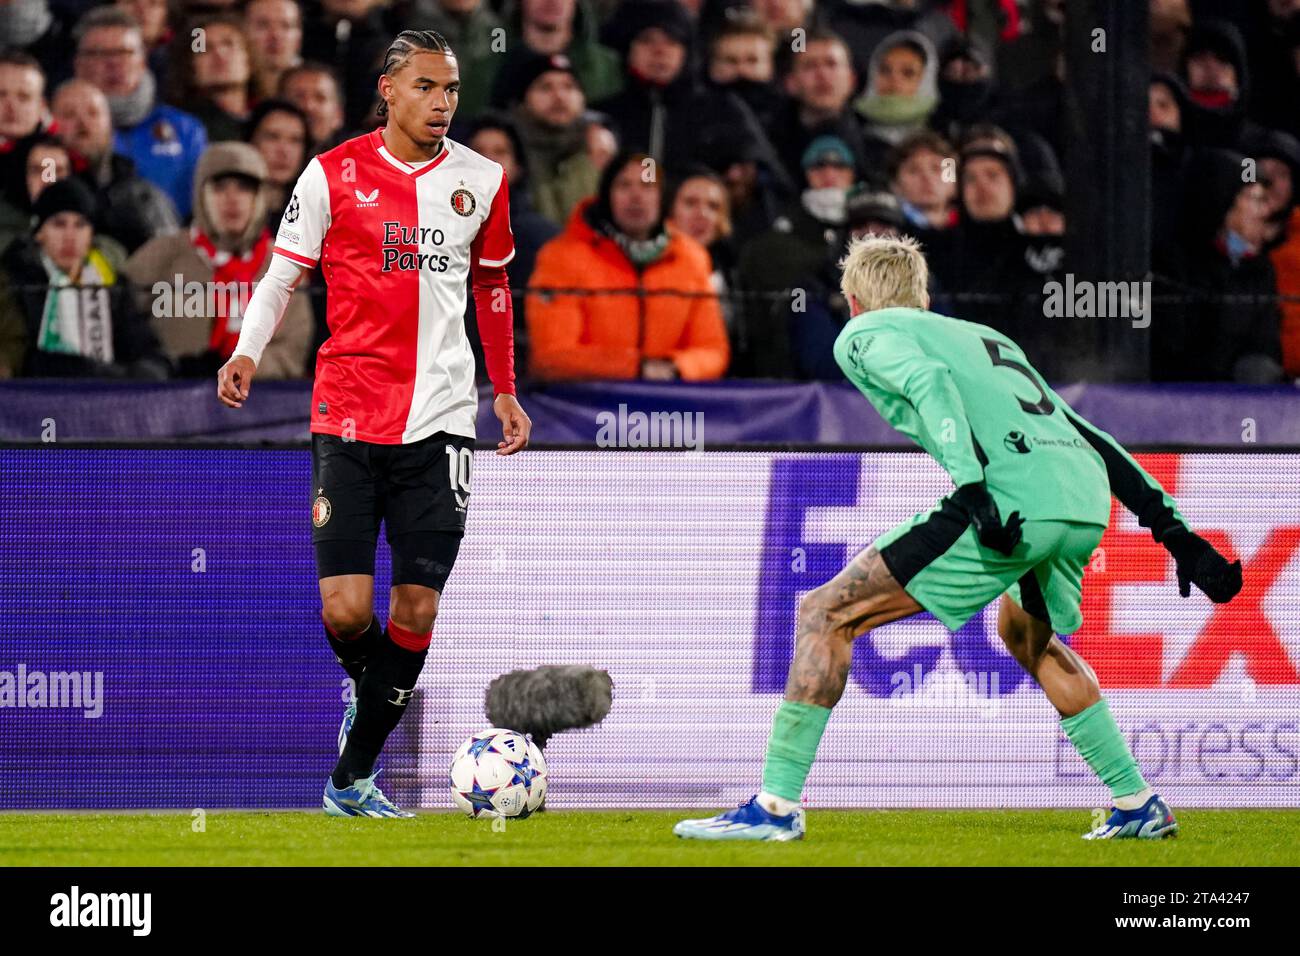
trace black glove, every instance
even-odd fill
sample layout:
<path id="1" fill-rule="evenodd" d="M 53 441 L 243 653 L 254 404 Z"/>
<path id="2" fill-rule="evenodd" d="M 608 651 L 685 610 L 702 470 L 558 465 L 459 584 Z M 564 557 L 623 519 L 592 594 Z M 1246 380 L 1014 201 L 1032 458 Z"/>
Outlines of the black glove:
<path id="1" fill-rule="evenodd" d="M 1225 603 L 1233 598 L 1242 588 L 1242 568 L 1240 560 L 1231 564 L 1204 539 L 1191 531 L 1179 530 L 1166 536 L 1161 543 L 1175 559 L 1179 591 L 1182 597 L 1190 597 L 1190 584 L 1194 584 L 1215 603 Z"/>
<path id="2" fill-rule="evenodd" d="M 1022 520 L 1018 511 L 1012 513 L 1004 524 L 1001 519 L 996 503 L 982 481 L 961 486 L 950 496 L 950 500 L 966 514 L 975 528 L 980 544 L 1009 556 L 1022 538 Z"/>

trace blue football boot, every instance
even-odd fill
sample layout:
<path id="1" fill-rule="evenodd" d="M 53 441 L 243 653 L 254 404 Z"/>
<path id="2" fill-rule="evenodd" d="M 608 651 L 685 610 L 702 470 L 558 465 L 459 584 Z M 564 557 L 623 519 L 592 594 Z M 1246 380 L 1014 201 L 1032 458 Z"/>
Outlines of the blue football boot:
<path id="1" fill-rule="evenodd" d="M 805 832 L 805 816 L 802 807 L 785 816 L 775 816 L 759 805 L 756 795 L 735 809 L 707 818 L 682 820 L 675 825 L 673 832 L 682 838 L 709 840 L 739 840 L 783 842 L 802 839 Z"/>
<path id="2" fill-rule="evenodd" d="M 1176 836 L 1178 831 L 1178 825 L 1168 804 L 1158 795 L 1152 795 L 1140 809 L 1128 811 L 1113 808 L 1110 816 L 1103 824 L 1092 831 L 1083 835 L 1083 839 L 1091 840 L 1120 839 L 1124 838 L 1153 839 Z"/>
<path id="3" fill-rule="evenodd" d="M 323 796 L 323 811 L 327 816 L 354 816 L 380 818 L 413 818 L 415 814 L 401 809 L 391 802 L 374 782 L 380 771 L 376 770 L 370 777 L 356 779 L 350 787 L 340 789 L 334 786 L 331 778 L 327 778 Z"/>

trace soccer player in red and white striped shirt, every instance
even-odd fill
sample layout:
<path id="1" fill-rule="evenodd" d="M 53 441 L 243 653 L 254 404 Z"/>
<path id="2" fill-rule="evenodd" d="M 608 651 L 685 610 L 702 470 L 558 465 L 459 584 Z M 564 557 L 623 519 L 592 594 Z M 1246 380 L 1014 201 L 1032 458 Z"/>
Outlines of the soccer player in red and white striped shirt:
<path id="1" fill-rule="evenodd" d="M 324 790 L 323 807 L 328 815 L 408 817 L 375 786 L 378 753 L 404 712 L 424 662 L 441 593 L 459 549 L 468 501 L 477 405 L 474 360 L 464 325 L 467 280 L 471 278 L 485 360 L 495 391 L 494 410 L 504 430 L 496 453 L 508 456 L 526 447 L 532 423 L 515 398 L 512 303 L 504 266 L 514 257 L 506 178 L 501 165 L 446 137 L 461 84 L 456 58 L 443 36 L 433 31 L 403 31 L 388 48 L 378 85 L 387 125 L 313 158 L 298 182 L 277 236 L 272 265 L 251 298 L 234 355 L 218 374 L 218 398 L 235 409 L 247 399 L 258 361 L 281 320 L 294 286 L 319 263 L 328 287 L 328 337 L 317 357 L 311 416 L 313 451 L 313 532 L 325 629 L 332 649 L 357 689 L 339 732 L 340 759 Z M 373 613 L 374 555 L 381 519 L 392 551 L 393 578 L 387 627 L 381 628 Z"/>

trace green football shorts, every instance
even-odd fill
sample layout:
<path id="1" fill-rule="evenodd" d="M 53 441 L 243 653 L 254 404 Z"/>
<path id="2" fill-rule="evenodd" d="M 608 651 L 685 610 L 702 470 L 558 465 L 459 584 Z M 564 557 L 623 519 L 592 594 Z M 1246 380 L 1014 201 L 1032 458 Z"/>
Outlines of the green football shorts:
<path id="1" fill-rule="evenodd" d="M 1050 625 L 1056 634 L 1072 634 L 1082 623 L 1081 605 L 1083 571 L 1102 538 L 1105 526 L 1059 520 L 1025 520 L 1022 539 L 1010 557 L 980 544 L 968 517 L 945 497 L 931 512 L 918 515 L 878 537 L 873 544 L 898 583 L 926 610 L 953 631 L 1008 590 L 1016 603 L 1032 616 Z"/>

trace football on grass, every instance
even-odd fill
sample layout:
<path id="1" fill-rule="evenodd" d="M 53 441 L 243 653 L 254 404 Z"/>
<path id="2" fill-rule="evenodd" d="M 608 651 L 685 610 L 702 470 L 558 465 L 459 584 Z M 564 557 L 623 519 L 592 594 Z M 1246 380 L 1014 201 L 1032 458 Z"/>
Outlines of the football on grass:
<path id="1" fill-rule="evenodd" d="M 547 781 L 545 760 L 539 748 L 522 734 L 504 728 L 489 728 L 473 735 L 460 746 L 453 757 L 450 770 L 450 786 L 453 803 L 470 817 L 523 818 L 542 806 L 546 795 Z"/>

